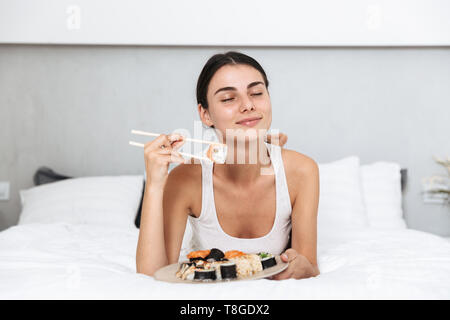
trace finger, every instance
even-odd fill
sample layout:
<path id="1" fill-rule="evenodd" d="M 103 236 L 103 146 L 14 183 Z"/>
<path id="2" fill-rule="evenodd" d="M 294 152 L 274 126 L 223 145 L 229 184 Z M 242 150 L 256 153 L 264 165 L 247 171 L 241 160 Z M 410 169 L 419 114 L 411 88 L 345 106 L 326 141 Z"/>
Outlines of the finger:
<path id="1" fill-rule="evenodd" d="M 175 150 L 179 149 L 185 142 L 185 137 L 179 134 L 172 134 L 169 136 L 169 140 L 171 143 L 171 147 Z"/>
<path id="2" fill-rule="evenodd" d="M 175 133 L 171 133 L 173 134 L 169 134 L 168 137 L 169 141 L 172 143 L 180 140 L 184 140 L 184 136 L 180 135 L 182 134 Z"/>
<path id="3" fill-rule="evenodd" d="M 154 151 L 156 154 L 163 155 L 170 155 L 175 151 L 169 148 L 161 148 L 163 149 L 158 149 Z"/>
<path id="4" fill-rule="evenodd" d="M 183 157 L 172 154 L 164 154 L 166 155 L 161 155 L 159 156 L 161 160 L 167 163 L 184 163 L 185 161 L 185 159 Z"/>
<path id="5" fill-rule="evenodd" d="M 171 149 L 167 148 L 163 148 L 165 149 L 155 150 L 155 151 L 157 154 L 162 155 L 173 155 L 178 157 L 182 157 L 183 158 L 181 154 L 176 150 Z"/>
<path id="6" fill-rule="evenodd" d="M 170 147 L 170 142 L 167 136 L 168 135 L 162 134 L 155 139 L 149 142 L 144 145 L 144 150 L 147 151 L 157 150 L 163 146 L 166 148 Z"/>
<path id="7" fill-rule="evenodd" d="M 280 137 L 279 140 L 280 140 L 279 144 L 281 147 L 285 145 L 287 143 L 288 137 L 286 134 L 280 133 Z"/>
<path id="8" fill-rule="evenodd" d="M 169 162 L 186 163 L 187 163 L 186 160 L 181 154 L 174 150 L 167 149 L 163 149 L 156 151 L 157 152 L 155 153 L 161 156 L 169 156 L 170 160 Z"/>
<path id="9" fill-rule="evenodd" d="M 168 137 L 168 136 L 165 137 L 167 138 L 163 140 L 159 147 L 159 148 L 163 149 L 167 149 L 171 150 L 172 148 L 171 142 L 170 141 Z"/>
<path id="10" fill-rule="evenodd" d="M 277 145 L 281 144 L 280 143 L 279 135 L 277 134 L 268 134 L 266 137 L 266 139 L 267 143 Z"/>
<path id="11" fill-rule="evenodd" d="M 288 138 L 286 134 L 280 133 L 278 134 L 268 134 L 266 137 L 266 141 L 270 144 L 281 146 L 281 147 L 286 144 Z"/>
<path id="12" fill-rule="evenodd" d="M 290 262 L 294 260 L 298 255 L 297 251 L 295 249 L 289 248 L 281 255 L 281 260 L 284 262 Z"/>

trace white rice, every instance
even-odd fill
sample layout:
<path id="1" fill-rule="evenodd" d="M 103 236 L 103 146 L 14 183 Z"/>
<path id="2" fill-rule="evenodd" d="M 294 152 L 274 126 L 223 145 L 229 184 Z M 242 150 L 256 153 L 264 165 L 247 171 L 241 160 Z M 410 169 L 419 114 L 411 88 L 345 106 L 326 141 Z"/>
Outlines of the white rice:
<path id="1" fill-rule="evenodd" d="M 260 271 L 262 271 L 262 265 L 259 256 L 255 254 L 247 254 L 242 256 L 230 259 L 230 261 L 236 262 L 236 266 L 238 277 L 245 277 L 250 276 Z"/>

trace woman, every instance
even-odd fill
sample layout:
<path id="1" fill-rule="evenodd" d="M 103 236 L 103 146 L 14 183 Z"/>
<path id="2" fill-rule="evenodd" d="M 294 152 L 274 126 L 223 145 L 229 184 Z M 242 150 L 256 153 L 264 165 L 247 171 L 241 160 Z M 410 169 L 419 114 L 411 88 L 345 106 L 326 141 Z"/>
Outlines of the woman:
<path id="1" fill-rule="evenodd" d="M 199 164 L 187 164 L 176 150 L 184 143 L 183 137 L 175 134 L 162 135 L 145 145 L 145 158 L 147 181 L 144 196 L 136 260 L 138 273 L 153 275 L 160 267 L 177 262 L 188 217 L 192 224 L 194 240 L 199 249 L 218 248 L 224 251 L 234 249 L 246 252 L 268 251 L 274 254 L 282 254 L 281 259 L 289 264 L 288 268 L 272 279 L 305 278 L 319 275 L 316 256 L 317 226 L 317 215 L 319 195 L 319 177 L 318 166 L 314 160 L 303 154 L 271 144 L 259 143 L 256 160 L 251 163 L 248 156 L 253 140 L 261 141 L 261 136 L 247 135 L 247 132 L 267 131 L 271 125 L 272 115 L 267 76 L 259 63 L 249 56 L 236 52 L 229 52 L 224 54 L 216 54 L 208 60 L 199 77 L 197 87 L 198 112 L 204 124 L 215 129 L 221 142 L 237 152 L 228 152 L 225 164 L 203 162 Z M 182 162 L 168 174 L 168 167 L 171 162 Z M 237 164 L 236 160 L 243 152 L 245 163 Z M 230 137 L 229 132 L 238 133 Z"/>

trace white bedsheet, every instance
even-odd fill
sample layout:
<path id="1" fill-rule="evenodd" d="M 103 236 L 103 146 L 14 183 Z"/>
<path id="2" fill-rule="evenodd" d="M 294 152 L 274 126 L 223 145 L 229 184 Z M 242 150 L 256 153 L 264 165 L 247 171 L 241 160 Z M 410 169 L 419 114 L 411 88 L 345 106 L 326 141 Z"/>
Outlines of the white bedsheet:
<path id="1" fill-rule="evenodd" d="M 434 235 L 412 230 L 387 230 L 373 229 L 333 231 L 319 229 L 318 248 L 318 260 L 321 273 L 318 277 L 308 279 L 275 281 L 267 280 L 248 281 L 214 284 L 172 284 L 160 282 L 148 276 L 135 273 L 135 253 L 138 235 L 138 229 L 119 229 L 58 223 L 54 224 L 32 224 L 12 227 L 0 233 L 0 299 L 205 299 L 450 299 L 450 243 L 444 239 Z"/>

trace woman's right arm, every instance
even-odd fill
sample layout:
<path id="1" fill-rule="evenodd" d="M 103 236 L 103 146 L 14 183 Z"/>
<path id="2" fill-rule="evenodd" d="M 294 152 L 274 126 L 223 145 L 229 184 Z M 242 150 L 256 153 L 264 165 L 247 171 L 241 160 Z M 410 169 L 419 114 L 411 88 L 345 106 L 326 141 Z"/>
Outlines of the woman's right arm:
<path id="1" fill-rule="evenodd" d="M 168 167 L 171 162 L 180 163 L 184 163 L 184 158 L 176 151 L 184 142 L 180 135 L 161 135 L 144 146 L 144 150 L 147 179 L 144 194 L 139 235 L 136 254 L 136 269 L 138 273 L 143 273 L 151 276 L 160 268 L 168 264 L 168 258 L 166 252 L 164 233 L 163 198 L 168 176 Z M 164 146 L 163 150 L 160 146 Z"/>

